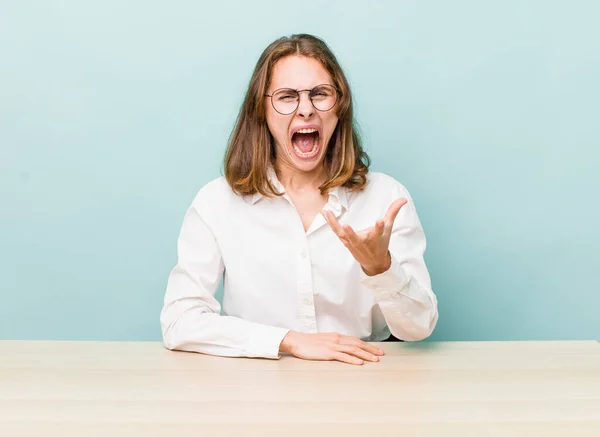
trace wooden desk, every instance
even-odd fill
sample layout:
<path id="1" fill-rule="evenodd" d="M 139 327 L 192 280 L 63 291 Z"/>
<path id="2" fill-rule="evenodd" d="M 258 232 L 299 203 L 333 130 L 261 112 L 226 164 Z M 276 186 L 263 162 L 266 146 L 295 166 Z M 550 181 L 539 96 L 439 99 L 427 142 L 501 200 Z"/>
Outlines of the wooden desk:
<path id="1" fill-rule="evenodd" d="M 600 344 L 591 341 L 581 342 L 380 343 L 386 353 L 381 362 L 355 366 L 334 362 L 310 362 L 286 356 L 279 360 L 224 358 L 168 351 L 159 343 L 45 342 L 0 341 L 0 437 L 58 436 L 62 437 L 127 436 L 211 437 L 216 436 L 362 436 L 455 436 L 600 437 Z"/>

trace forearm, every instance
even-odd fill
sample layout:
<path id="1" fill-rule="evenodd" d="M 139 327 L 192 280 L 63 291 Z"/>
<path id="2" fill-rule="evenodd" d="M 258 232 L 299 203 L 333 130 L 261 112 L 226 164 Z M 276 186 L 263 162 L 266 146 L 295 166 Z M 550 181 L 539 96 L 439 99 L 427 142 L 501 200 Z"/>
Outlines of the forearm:
<path id="1" fill-rule="evenodd" d="M 260 324 L 229 316 L 221 316 L 221 307 L 215 296 L 224 271 L 224 265 L 217 242 L 205 221 L 201 217 L 196 208 L 191 207 L 186 215 L 178 243 L 178 263 L 170 273 L 160 318 L 164 345 L 170 349 L 226 356 L 279 358 L 279 343 L 288 331 L 284 329 Z"/>
<path id="2" fill-rule="evenodd" d="M 424 280 L 420 282 L 406 271 L 400 263 L 392 255 L 390 267 L 384 272 L 372 276 L 364 275 L 361 282 L 373 293 L 374 297 L 384 316 L 392 334 L 397 338 L 408 341 L 417 341 L 428 337 L 434 329 L 438 319 L 437 299 L 431 289 L 428 281 Z"/>
<path id="3" fill-rule="evenodd" d="M 207 354 L 234 357 L 254 357 L 279 359 L 279 347 L 283 337 L 288 333 L 287 329 L 254 323 L 236 317 L 222 316 L 218 313 L 206 312 L 198 308 L 191 308 L 181 313 L 177 311 L 176 307 L 166 307 L 161 318 L 163 333 L 164 344 L 169 349 L 203 353 Z"/>

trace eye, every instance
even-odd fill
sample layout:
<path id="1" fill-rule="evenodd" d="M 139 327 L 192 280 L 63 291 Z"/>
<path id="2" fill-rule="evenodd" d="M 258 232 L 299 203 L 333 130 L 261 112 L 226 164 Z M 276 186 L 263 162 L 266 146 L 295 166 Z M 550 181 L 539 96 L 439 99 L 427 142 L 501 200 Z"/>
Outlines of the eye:
<path id="1" fill-rule="evenodd" d="M 276 101 L 283 103 L 292 103 L 298 100 L 298 96 L 296 92 L 292 89 L 280 89 L 279 91 L 275 92 L 274 97 Z"/>
<path id="2" fill-rule="evenodd" d="M 321 86 L 316 88 L 315 88 L 313 92 L 311 93 L 313 98 L 322 99 L 330 98 L 334 94 L 334 90 L 331 87 L 327 86 Z"/>

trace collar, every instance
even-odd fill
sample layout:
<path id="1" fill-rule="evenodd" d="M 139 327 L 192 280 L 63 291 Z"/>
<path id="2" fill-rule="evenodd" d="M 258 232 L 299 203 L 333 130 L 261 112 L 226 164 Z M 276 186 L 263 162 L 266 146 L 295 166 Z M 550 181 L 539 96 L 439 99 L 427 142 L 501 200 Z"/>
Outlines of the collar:
<path id="1" fill-rule="evenodd" d="M 282 193 L 285 193 L 285 189 L 277 177 L 273 166 L 269 166 L 267 173 L 268 180 L 269 180 L 276 190 Z M 254 204 L 264 196 L 259 192 L 256 193 L 251 196 L 251 203 Z"/>
<path id="2" fill-rule="evenodd" d="M 332 209 L 341 211 L 343 209 L 348 210 L 348 196 L 347 189 L 340 186 L 336 186 L 329 190 L 329 199 L 328 204 Z M 278 191 L 285 193 L 285 189 L 277 177 L 274 169 L 271 165 L 268 170 L 268 179 Z M 253 194 L 250 200 L 253 205 L 264 196 L 258 192 Z"/>
<path id="3" fill-rule="evenodd" d="M 337 212 L 341 212 L 342 209 L 348 210 L 348 195 L 346 187 L 336 186 L 329 190 L 329 200 L 328 204 Z"/>

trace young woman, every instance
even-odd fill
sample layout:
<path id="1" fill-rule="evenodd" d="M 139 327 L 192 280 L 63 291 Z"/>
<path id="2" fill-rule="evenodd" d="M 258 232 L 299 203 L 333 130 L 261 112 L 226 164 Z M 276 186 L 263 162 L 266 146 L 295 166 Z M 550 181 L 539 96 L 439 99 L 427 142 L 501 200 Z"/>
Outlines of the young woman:
<path id="1" fill-rule="evenodd" d="M 377 360 L 384 352 L 371 343 L 391 337 L 414 342 L 429 337 L 438 320 L 437 301 L 424 260 L 425 236 L 411 198 L 405 187 L 387 174 L 369 172 L 369 158 L 364 152 L 354 126 L 352 96 L 345 76 L 333 53 L 321 39 L 305 34 L 278 39 L 268 46 L 258 60 L 226 152 L 225 175 L 202 186 L 185 215 L 178 241 L 178 262 L 170 274 L 160 320 L 166 348 L 225 356 L 277 358 L 284 352 L 305 359 L 341 361 L 354 364 Z M 214 296 L 222 278 L 224 282 L 223 308 Z"/>

